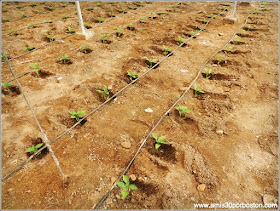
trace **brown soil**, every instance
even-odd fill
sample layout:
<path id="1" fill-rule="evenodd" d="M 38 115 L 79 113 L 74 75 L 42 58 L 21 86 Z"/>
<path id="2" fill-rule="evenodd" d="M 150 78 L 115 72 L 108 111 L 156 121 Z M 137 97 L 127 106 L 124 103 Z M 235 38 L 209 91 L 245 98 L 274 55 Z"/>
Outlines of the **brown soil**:
<path id="1" fill-rule="evenodd" d="M 167 145 L 162 145 L 159 152 L 155 151 L 153 138 L 149 138 L 126 175 L 135 174 L 136 180 L 131 182 L 139 189 L 131 192 L 126 199 L 122 201 L 120 188 L 115 188 L 99 209 L 194 209 L 194 203 L 263 203 L 263 194 L 268 194 L 278 199 L 279 172 L 278 153 L 278 103 L 279 97 L 278 62 L 278 2 L 268 2 L 266 9 L 249 20 L 253 30 L 246 31 L 247 36 L 242 36 L 233 44 L 222 65 L 215 64 L 216 56 L 204 68 L 213 69 L 210 80 L 205 79 L 204 69 L 195 83 L 206 93 L 194 98 L 193 87 L 176 106 L 183 105 L 192 111 L 180 119 L 174 108 L 153 131 L 159 136 L 166 136 Z M 236 30 L 243 25 L 248 14 L 258 7 L 258 2 L 238 5 L 236 13 L 238 21 L 234 23 L 226 20 L 232 9 L 211 21 L 204 31 L 194 39 L 189 40 L 186 46 L 180 48 L 157 67 L 126 89 L 114 99 L 86 118 L 85 124 L 79 125 L 51 145 L 67 178 L 64 184 L 60 173 L 50 153 L 40 159 L 33 159 L 2 182 L 2 209 L 93 209 L 111 187 L 115 178 L 119 177 L 132 158 L 147 134 L 192 82 L 207 59 L 230 40 Z M 96 2 L 81 2 L 84 22 L 93 27 L 94 36 L 87 40 L 77 33 L 63 40 L 53 43 L 10 62 L 17 76 L 32 70 L 29 63 L 37 64 L 52 75 L 39 79 L 33 72 L 18 79 L 49 141 L 53 140 L 77 121 L 70 118 L 69 111 L 86 110 L 86 115 L 103 102 L 97 90 L 107 86 L 113 94 L 129 83 L 124 75 L 128 72 L 137 72 L 138 77 L 148 70 L 145 58 L 160 60 L 164 57 L 163 44 L 173 50 L 177 47 L 178 37 L 189 38 L 185 35 L 202 27 L 204 18 L 223 9 L 225 2 L 185 2 L 173 8 L 167 7 L 176 2 L 144 2 L 142 9 L 140 2 L 102 2 L 98 7 Z M 69 28 L 79 33 L 78 18 L 73 14 L 76 6 L 67 2 L 68 7 L 63 7 L 63 2 L 46 2 L 44 6 L 35 1 L 35 7 L 27 6 L 17 9 L 18 5 L 30 5 L 31 2 L 9 2 L 2 7 L 10 8 L 1 15 L 12 20 L 18 17 L 19 12 L 28 16 L 34 14 L 34 10 L 46 11 L 45 7 L 56 9 L 52 12 L 13 22 L 2 24 L 2 34 L 8 33 L 11 28 L 18 29 L 30 24 L 61 18 L 65 13 L 69 18 L 38 25 L 35 29 L 29 27 L 19 31 L 17 36 L 2 36 L 2 47 L 11 59 L 26 52 L 23 46 L 41 46 L 47 43 L 44 34 L 53 34 L 56 40 L 67 35 L 65 31 Z M 43 137 L 22 95 L 2 94 L 1 126 L 2 154 L 2 178 L 27 158 L 25 150 L 32 145 L 32 141 Z M 114 32 L 110 37 L 111 44 L 95 42 L 89 46 L 92 51 L 86 55 L 80 50 L 70 52 L 98 39 L 101 35 L 115 31 L 113 27 L 123 27 L 121 39 Z M 133 23 L 134 31 L 127 29 L 128 24 L 160 9 L 166 8 L 161 15 L 155 15 L 156 19 L 146 18 L 144 23 Z M 2 64 L 2 83 L 13 79 L 6 63 Z M 95 21 L 99 17 L 107 19 L 110 12 L 122 17 L 113 19 L 99 26 Z M 68 55 L 72 65 L 66 65 L 57 62 L 62 55 Z M 122 7 L 132 12 L 131 3 L 139 9 L 132 13 L 122 14 Z M 122 147 L 122 142 L 130 142 L 130 149 Z M 207 185 L 203 192 L 196 188 L 201 184 Z M 152 113 L 144 112 L 151 107 Z M 92 5 L 93 10 L 85 10 Z M 18 85 L 13 81 L 13 87 Z"/>

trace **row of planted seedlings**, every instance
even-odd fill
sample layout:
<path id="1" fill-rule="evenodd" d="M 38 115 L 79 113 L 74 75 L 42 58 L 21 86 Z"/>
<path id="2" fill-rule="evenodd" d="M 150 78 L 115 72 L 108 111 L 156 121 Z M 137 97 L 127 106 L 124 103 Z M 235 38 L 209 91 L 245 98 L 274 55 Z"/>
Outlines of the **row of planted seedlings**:
<path id="1" fill-rule="evenodd" d="M 57 32 L 51 32 L 55 29 L 55 25 L 50 25 L 51 30 L 53 30 L 46 33 L 44 33 L 42 37 L 42 41 L 48 42 L 52 42 L 60 40 L 68 37 L 75 34 L 75 30 L 69 27 L 65 26 L 65 33 L 69 35 L 60 35 L 63 37 L 59 38 L 60 37 L 53 35 Z M 42 46 L 46 46 L 46 44 L 42 44 L 44 45 L 38 46 L 36 47 L 32 45 L 28 46 L 24 46 L 24 48 L 20 55 L 13 56 L 16 58 L 26 55 L 27 50 L 28 51 L 34 51 L 41 48 Z M 89 16 L 91 20 L 92 19 L 95 19 L 94 23 L 95 22 L 100 23 L 97 25 L 93 27 L 97 27 L 101 25 L 105 20 L 105 18 L 101 17 L 94 17 L 93 18 L 91 14 L 89 15 L 85 15 L 85 17 Z M 129 11 L 133 11 L 139 8 L 140 8 L 144 7 L 144 3 L 142 2 L 141 1 L 138 5 L 137 2 L 132 4 L 128 7 L 132 10 Z M 18 30 L 16 30 L 13 28 L 9 30 L 9 35 L 12 36 L 18 36 L 19 34 Z M 29 29 L 33 29 L 38 27 L 37 24 L 30 23 L 27 28 Z M 64 14 L 59 20 L 64 20 L 70 18 L 70 15 L 68 15 Z M 88 29 L 91 29 L 93 26 L 90 24 L 84 22 L 84 26 Z M 50 24 L 54 23 L 54 20 L 46 20 L 42 23 L 46 23 Z M 113 14 L 115 13 L 110 12 L 109 11 L 108 16 L 112 18 L 117 17 Z M 91 6 L 86 9 L 87 10 L 91 11 L 93 7 Z M 101 3 L 97 3 L 96 7 L 97 7 L 102 5 Z M 121 14 L 125 14 L 128 12 L 120 11 Z M 128 8 L 124 7 L 121 9 L 126 10 Z M 8 59 L 12 59 L 11 58 L 8 54 Z M 4 62 L 3 57 L 2 55 L 2 62 Z M 103 11 L 106 13 L 108 12 Z M 77 27 L 74 28 L 78 28 L 78 25 Z M 69 21 L 72 22 L 72 20 Z"/>
<path id="2" fill-rule="evenodd" d="M 29 156 L 35 153 L 42 147 L 43 147 L 43 144 L 40 139 L 36 139 L 33 146 L 27 149 L 26 152 Z M 161 137 L 157 138 L 156 134 L 152 134 L 156 142 L 155 147 L 156 152 L 161 154 L 164 150 L 159 150 L 160 146 L 168 144 L 164 141 L 164 137 Z M 112 94 L 108 89 L 108 87 L 104 86 L 103 90 L 95 90 L 100 94 L 104 101 L 107 101 Z M 77 111 L 69 111 L 70 117 L 78 121 L 82 118 L 86 111 L 79 110 Z M 152 68 L 156 63 L 156 60 L 146 58 L 146 62 L 145 63 L 148 68 Z M 179 111 L 180 118 L 182 117 L 182 113 L 187 112 L 191 112 L 184 106 L 179 106 L 175 108 Z M 43 67 L 34 64 L 30 64 L 34 69 L 37 76 L 39 77 L 42 72 L 39 72 Z M 127 75 L 131 82 L 137 78 L 136 72 L 129 72 L 128 70 Z M 125 194 L 128 194 L 127 189 L 128 185 L 130 184 L 126 182 L 122 184 L 120 183 L 119 182 L 120 187 L 125 188 L 124 192 L 123 193 L 123 198 L 125 198 Z M 61 64 L 69 64 L 70 62 L 68 56 L 63 56 L 60 58 Z M 171 52 L 169 48 L 165 46 L 163 46 L 163 55 L 166 56 Z M 88 50 L 87 48 L 83 47 L 82 46 L 81 51 L 86 54 L 87 54 Z M 9 90 L 9 84 L 1 84 L 6 88 L 3 88 Z M 176 44 L 181 45 L 183 41 L 183 40 L 178 39 L 180 40 Z M 85 124 L 85 121 L 82 121 L 81 124 Z M 117 37 L 118 35 L 118 30 L 116 33 Z M 124 181 L 127 180 L 124 176 Z"/>
<path id="3" fill-rule="evenodd" d="M 60 4 L 62 3 L 53 2 L 51 3 L 41 2 L 39 3 L 34 3 L 23 5 L 19 5 L 12 8 L 6 8 L 2 7 L 2 12 L 4 17 L 2 17 L 2 23 L 5 23 L 20 20 L 25 18 L 32 17 L 37 14 L 45 14 L 68 7 L 74 4 L 74 2 L 67 2 Z M 16 9 L 17 13 L 13 13 Z M 46 4 L 50 4 L 49 6 Z M 55 6 L 52 4 L 56 4 Z M 9 12 L 12 11 L 11 13 Z"/>
<path id="4" fill-rule="evenodd" d="M 228 60 L 227 59 L 230 55 L 234 53 L 233 49 L 237 46 L 241 44 L 245 44 L 245 42 L 239 41 L 243 38 L 254 37 L 248 34 L 258 29 L 251 26 L 252 22 L 249 20 L 246 27 L 245 25 L 234 37 L 226 47 L 218 53 L 217 57 L 214 58 L 212 62 L 217 68 L 220 66 L 226 66 Z M 171 144 L 166 141 L 166 136 L 162 136 L 158 137 L 158 135 L 152 132 L 152 137 L 154 144 L 155 152 L 157 153 L 152 154 L 160 157 L 160 153 L 164 154 L 166 150 L 172 150 Z M 128 196 L 131 191 L 137 190 L 137 187 L 133 184 L 130 188 L 130 181 L 128 176 L 124 175 L 122 178 L 123 182 L 117 182 L 117 186 L 122 190 L 122 199 L 124 199 Z M 185 120 L 189 119 L 188 115 L 191 111 L 186 106 L 178 105 L 175 109 L 176 112 L 174 113 L 178 115 L 179 120 Z M 219 74 L 213 74 L 214 70 L 208 68 L 204 68 L 204 72 L 200 73 L 205 80 L 214 80 L 219 78 Z M 195 82 L 194 84 L 193 93 L 193 97 L 199 100 L 202 100 L 204 95 L 208 94 L 200 88 L 198 86 Z M 264 2 L 261 6 L 261 8 L 265 8 L 268 2 Z M 256 13 L 249 17 L 251 19 L 255 19 L 257 15 Z M 133 181 L 136 181 L 134 175 L 130 175 L 130 179 Z M 256 8 L 255 12 L 258 12 L 261 10 Z M 236 51 L 239 52 L 239 50 Z"/>

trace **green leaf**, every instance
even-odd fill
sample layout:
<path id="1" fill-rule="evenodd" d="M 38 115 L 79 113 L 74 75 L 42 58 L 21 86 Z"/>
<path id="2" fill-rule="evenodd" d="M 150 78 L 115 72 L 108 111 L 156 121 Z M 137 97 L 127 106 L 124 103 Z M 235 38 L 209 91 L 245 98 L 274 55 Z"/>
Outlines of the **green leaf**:
<path id="1" fill-rule="evenodd" d="M 42 143 L 38 144 L 34 147 L 38 149 L 39 148 L 44 144 Z"/>
<path id="2" fill-rule="evenodd" d="M 158 148 L 162 145 L 158 143 L 156 144 L 155 145 L 155 149 L 158 150 Z"/>
<path id="3" fill-rule="evenodd" d="M 132 190 L 137 190 L 138 189 L 135 185 L 131 184 L 130 186 L 129 184 L 129 188 Z"/>
<path id="4" fill-rule="evenodd" d="M 152 134 L 153 137 L 156 141 L 158 139 L 157 135 L 153 133 Z"/>
<path id="5" fill-rule="evenodd" d="M 101 90 L 96 90 L 97 92 L 101 93 L 105 92 Z"/>
<path id="6" fill-rule="evenodd" d="M 76 118 L 76 116 L 71 116 L 71 118 Z"/>
<path id="7" fill-rule="evenodd" d="M 196 91 L 198 87 L 196 83 L 194 85 L 195 89 Z"/>
<path id="8" fill-rule="evenodd" d="M 130 191 L 125 190 L 127 191 L 122 191 L 122 199 L 126 198 L 128 196 L 129 192 Z"/>
<path id="9" fill-rule="evenodd" d="M 70 111 L 69 113 L 73 115 L 77 114 L 76 113 L 75 111 Z"/>
<path id="10" fill-rule="evenodd" d="M 87 111 L 85 110 L 81 111 L 79 111 L 76 113 L 80 116 L 81 116 Z"/>
<path id="11" fill-rule="evenodd" d="M 123 181 L 127 184 L 129 184 L 129 178 L 127 176 L 123 175 Z"/>
<path id="12" fill-rule="evenodd" d="M 117 185 L 121 188 L 125 189 L 126 187 L 124 183 L 122 182 L 117 182 Z"/>
<path id="13" fill-rule="evenodd" d="M 29 152 L 33 151 L 32 148 L 28 148 L 25 152 Z"/>
<path id="14" fill-rule="evenodd" d="M 165 136 L 161 136 L 157 141 L 157 142 L 161 141 L 160 142 L 164 140 L 166 137 Z"/>

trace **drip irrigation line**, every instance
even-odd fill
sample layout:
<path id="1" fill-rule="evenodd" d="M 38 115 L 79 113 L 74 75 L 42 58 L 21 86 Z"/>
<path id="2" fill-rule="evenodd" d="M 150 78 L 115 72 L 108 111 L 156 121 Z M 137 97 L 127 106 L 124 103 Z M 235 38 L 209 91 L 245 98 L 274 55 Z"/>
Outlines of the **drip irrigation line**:
<path id="1" fill-rule="evenodd" d="M 50 60 L 42 64 L 42 66 L 44 66 L 62 57 L 57 57 L 55 58 Z M 96 40 L 85 45 L 82 45 L 84 46 L 88 46 L 97 42 L 103 39 L 104 38 L 100 38 Z M 68 55 L 72 53 L 80 50 L 82 46 L 80 46 L 80 47 L 77 48 L 68 52 L 67 55 Z M 122 28 L 124 28 L 131 25 L 132 24 L 133 24 L 138 21 L 142 19 L 140 18 L 141 19 L 138 19 L 126 25 L 121 27 Z M 18 76 L 17 75 L 17 79 L 26 75 L 32 72 L 32 70 L 29 71 Z M 118 31 L 119 30 L 115 30 L 110 33 L 106 34 L 106 36 L 109 36 Z M 158 10 L 154 12 L 151 13 L 156 13 L 165 9 L 165 8 Z M 16 79 L 12 79 L 8 81 L 6 82 L 9 83 L 15 80 Z M 146 18 L 151 14 L 149 12 L 149 14 L 141 18 Z"/>
<path id="2" fill-rule="evenodd" d="M 114 188 L 115 187 L 116 187 L 117 182 L 120 181 L 123 176 L 128 171 L 131 166 L 142 148 L 152 133 L 160 123 L 161 123 L 165 116 L 169 114 L 170 112 L 176 105 L 187 93 L 193 85 L 200 75 L 203 69 L 214 56 L 225 48 L 234 38 L 237 32 L 244 27 L 247 23 L 249 17 L 257 11 L 254 11 L 248 15 L 244 24 L 235 31 L 231 39 L 220 49 L 213 54 L 203 65 L 198 72 L 197 76 L 195 78 L 184 92 L 172 106 L 164 113 L 160 119 L 156 124 L 150 131 L 143 141 L 135 154 L 125 169 L 121 175 L 114 183 L 111 188 L 105 195 L 94 209 L 98 209 L 103 203 Z"/>
<path id="3" fill-rule="evenodd" d="M 128 87 L 133 84 L 148 73 L 156 66 L 158 65 L 172 54 L 180 47 L 186 43 L 187 41 L 191 39 L 204 29 L 205 28 L 201 28 L 198 33 L 197 33 L 194 35 L 190 37 L 183 42 L 176 48 L 157 63 L 140 76 L 136 79 L 132 81 L 124 87 L 111 97 L 107 100 L 94 109 L 88 114 L 82 118 L 80 120 L 67 130 L 61 134 L 52 141 L 51 140 L 50 145 L 68 133 L 85 119 L 90 115 L 109 102 L 114 98 L 120 93 Z M 4 177 L 3 176 L 2 181 L 4 180 L 27 163 L 31 158 L 29 156 L 29 158 L 15 168 L 11 171 Z M 216 15 L 215 15 L 208 20 L 204 27 L 205 27 L 209 24 L 210 20 L 211 20 L 225 12 L 230 6 L 229 6 L 220 13 Z M 44 146 L 34 154 L 32 155 L 34 156 L 42 151 L 47 146 Z M 107 196 L 103 199 L 105 200 L 107 197 Z M 120 179 L 119 177 L 118 182 Z"/>
<path id="4" fill-rule="evenodd" d="M 15 22 L 21 20 L 28 18 L 34 17 L 40 15 L 46 14 L 59 11 L 65 9 L 67 8 L 61 8 L 61 9 L 56 10 L 48 12 L 45 12 L 37 14 L 31 16 L 27 16 L 22 18 L 16 19 L 12 21 L 10 21 L 3 23 L 3 25 L 7 25 L 6 24 Z M 72 7 L 70 6 L 69 8 L 68 6 L 67 9 Z"/>
<path id="5" fill-rule="evenodd" d="M 53 41 L 45 44 L 37 48 L 20 55 L 16 57 L 9 59 L 9 61 L 11 61 L 15 59 L 19 58 L 28 54 L 36 51 L 46 46 L 59 41 L 67 38 L 71 36 L 73 36 L 77 34 L 75 33 L 73 34 L 71 34 L 66 36 Z M 123 15 L 113 17 L 108 19 L 105 21 L 91 28 L 93 29 L 98 27 L 102 25 L 110 20 L 111 20 L 115 18 L 119 18 L 123 16 L 124 14 L 121 14 Z M 128 14 L 135 12 L 136 10 L 132 10 L 134 11 L 131 11 L 125 14 Z M 3 64 L 7 62 L 8 61 L 4 61 L 4 62 L 1 63 Z M 60 19 L 55 20 L 58 21 L 62 19 L 64 18 L 62 18 Z M 139 8 L 137 10 L 143 8 L 143 7 Z M 23 27 L 25 28 L 29 27 L 28 25 L 27 27 Z M 42 23 L 46 23 L 48 22 L 44 22 Z M 75 51 L 78 49 L 73 50 Z M 76 14 L 78 13 L 73 13 Z M 30 70 L 29 73 L 31 72 Z M 9 82 L 11 82 L 10 80 Z"/>
<path id="6" fill-rule="evenodd" d="M 43 142 L 44 142 L 46 147 L 48 147 L 48 148 L 51 153 L 54 160 L 62 175 L 63 179 L 65 179 L 65 176 L 55 155 L 51 147 L 48 139 L 46 134 L 44 132 L 36 116 L 34 111 L 31 106 L 24 93 L 21 85 L 17 79 L 15 79 L 20 90 L 28 106 L 31 111 L 34 118 L 41 132 L 43 138 Z M 9 62 L 7 63 L 12 74 L 14 78 L 16 77 L 12 68 Z M 3 50 L 3 54 L 5 58 L 6 60 L 7 58 L 7 57 L 4 51 Z"/>

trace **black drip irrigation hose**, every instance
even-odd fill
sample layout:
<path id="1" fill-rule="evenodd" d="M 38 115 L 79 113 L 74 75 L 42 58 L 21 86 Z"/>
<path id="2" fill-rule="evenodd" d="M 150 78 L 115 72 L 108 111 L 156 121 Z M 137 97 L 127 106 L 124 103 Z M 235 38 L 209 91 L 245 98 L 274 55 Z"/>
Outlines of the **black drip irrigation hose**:
<path id="1" fill-rule="evenodd" d="M 116 186 L 117 182 L 120 181 L 125 174 L 129 169 L 133 163 L 140 151 L 146 142 L 147 140 L 155 129 L 161 122 L 164 118 L 176 105 L 187 93 L 189 90 L 193 85 L 200 75 L 203 69 L 206 65 L 214 56 L 225 48 L 233 39 L 238 31 L 244 27 L 247 23 L 249 17 L 257 11 L 254 11 L 248 15 L 244 24 L 236 30 L 231 39 L 220 49 L 213 54 L 203 65 L 200 69 L 197 75 L 194 80 L 193 80 L 189 86 L 185 91 L 178 99 L 164 114 L 156 124 L 150 131 L 143 141 L 135 154 L 123 172 L 120 176 L 114 183 L 111 188 L 100 201 L 96 207 L 93 209 L 98 209 L 103 203 L 107 198 L 108 196 Z"/>
<path id="2" fill-rule="evenodd" d="M 46 46 L 59 41 L 67 38 L 76 34 L 74 33 L 58 39 L 56 39 L 53 41 L 43 45 L 37 48 L 32 50 L 13 58 L 9 59 L 9 61 L 11 61 L 15 59 L 19 58 L 28 54 L 36 51 Z M 133 13 L 138 10 L 144 8 L 142 7 L 137 8 L 139 9 L 133 10 L 125 14 L 120 15 L 118 16 L 112 17 L 97 25 L 91 28 L 93 29 L 98 27 L 111 20 L 115 18 L 118 18 L 128 14 Z M 64 18 L 60 18 L 53 21 L 51 22 L 56 22 L 63 19 Z M 25 27 L 20 29 L 13 32 L 14 33 L 22 29 L 30 27 L 31 26 L 27 26 Z M 37 23 L 36 25 L 44 23 L 49 23 L 47 22 L 43 22 L 41 23 Z M 2 62 L 2 64 L 7 63 L 7 59 L 6 61 Z M 74 13 L 70 15 L 73 15 L 78 13 Z M 4 35 L 11 34 L 9 33 L 8 33 Z M 14 79 L 10 81 L 8 82 L 10 82 L 14 80 Z M 25 75 L 28 73 L 23 74 Z"/>
<path id="3" fill-rule="evenodd" d="M 186 43 L 186 42 L 194 37 L 199 34 L 199 32 L 203 31 L 205 26 L 206 27 L 209 24 L 210 20 L 225 12 L 227 9 L 226 7 L 222 12 L 217 15 L 214 16 L 209 19 L 203 28 L 202 28 L 194 35 L 193 35 L 180 44 L 179 46 L 167 55 L 157 63 L 140 76 L 136 79 L 128 84 L 111 97 L 107 100 L 94 109 L 88 114 L 81 119 L 71 127 L 53 140 L 49 143 L 50 145 L 68 133 L 74 128 L 78 125 L 85 119 L 104 105 L 111 101 L 114 98 L 124 90 L 144 76 L 151 71 L 151 70 L 162 62 L 175 52 L 178 49 Z M 19 169 L 32 159 L 32 158 L 38 154 L 44 149 L 47 147 L 45 146 L 41 148 L 38 151 L 32 155 L 26 160 L 11 171 L 5 176 L 1 179 L 3 181 L 13 173 Z M 155 13 L 162 10 L 164 9 L 159 9 L 161 10 L 157 10 Z M 108 197 L 106 195 L 106 197 L 104 200 Z M 230 5 L 228 8 L 231 7 Z M 127 26 L 130 25 L 129 23 Z M 145 16 L 146 17 L 150 15 Z M 119 181 L 120 177 L 118 180 Z"/>
<path id="4" fill-rule="evenodd" d="M 51 59 L 51 60 L 46 62 L 41 65 L 44 66 L 60 58 L 61 57 L 56 57 L 58 58 Z M 88 46 L 97 42 L 103 39 L 101 38 L 98 39 L 85 45 L 82 45 L 84 46 Z M 68 52 L 67 55 L 71 54 L 72 53 L 80 50 L 82 46 L 81 46 L 80 47 L 75 49 Z M 29 71 L 18 76 L 16 77 L 18 78 L 22 77 L 32 72 L 32 70 Z M 125 28 L 131 24 L 133 24 L 138 21 L 142 19 L 138 19 L 134 21 L 129 24 L 126 25 L 120 28 Z M 105 35 L 107 36 L 112 35 L 114 33 L 118 31 L 119 30 L 115 30 L 112 32 Z M 159 10 L 158 10 L 152 13 L 156 13 L 165 9 L 161 9 Z M 12 79 L 8 81 L 6 82 L 9 83 L 15 80 L 16 79 Z M 141 18 L 145 18 L 149 16 L 150 14 L 149 12 L 149 14 Z M 141 9 L 140 7 L 139 9 Z M 131 12 L 133 12 L 132 10 Z M 64 53 L 63 55 L 65 55 Z"/>

